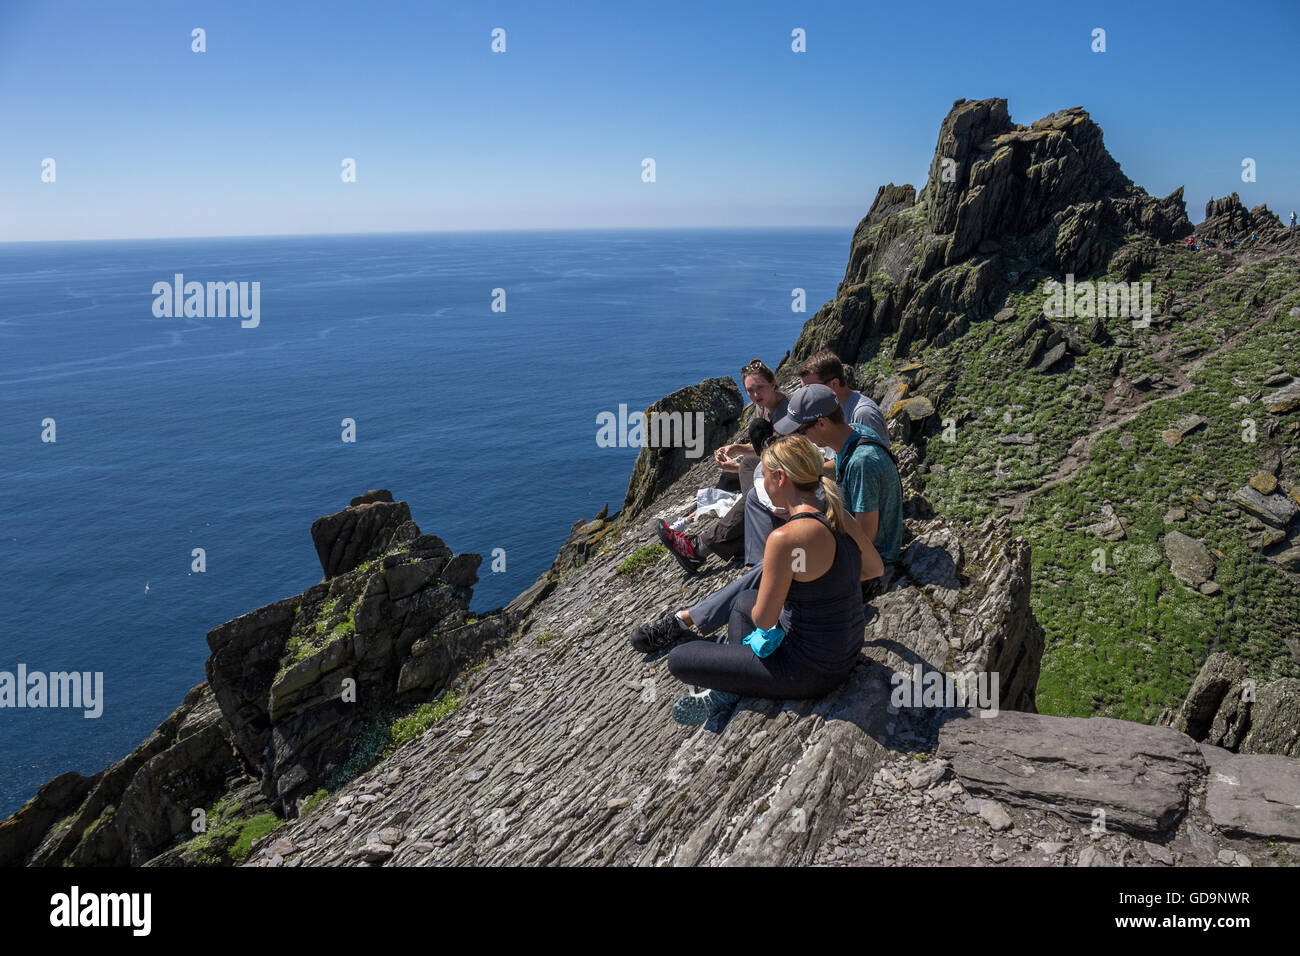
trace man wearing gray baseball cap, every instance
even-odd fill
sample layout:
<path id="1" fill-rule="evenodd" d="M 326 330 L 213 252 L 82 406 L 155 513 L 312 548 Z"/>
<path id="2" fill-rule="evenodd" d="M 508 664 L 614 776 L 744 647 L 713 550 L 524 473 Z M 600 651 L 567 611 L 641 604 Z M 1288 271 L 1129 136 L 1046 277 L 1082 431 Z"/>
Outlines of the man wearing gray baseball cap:
<path id="1" fill-rule="evenodd" d="M 786 412 L 772 423 L 777 434 L 801 434 L 820 446 L 837 449 L 834 465 L 836 481 L 841 487 L 846 507 L 855 514 L 859 525 L 874 545 L 887 565 L 897 561 L 902 539 L 901 483 L 894 460 L 874 430 L 864 425 L 848 425 L 836 394 L 825 385 L 809 385 L 800 389 L 791 397 Z"/>

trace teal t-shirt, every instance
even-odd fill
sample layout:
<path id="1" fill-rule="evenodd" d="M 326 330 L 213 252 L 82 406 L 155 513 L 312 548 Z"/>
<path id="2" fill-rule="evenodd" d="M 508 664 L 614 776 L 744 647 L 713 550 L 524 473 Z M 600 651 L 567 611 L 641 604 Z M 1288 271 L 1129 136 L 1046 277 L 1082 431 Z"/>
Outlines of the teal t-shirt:
<path id="1" fill-rule="evenodd" d="M 887 452 L 878 444 L 879 439 L 871 429 L 855 423 L 852 428 L 862 439 L 846 459 L 844 452 L 852 440 L 848 440 L 836 455 L 836 472 L 846 507 L 856 514 L 878 511 L 878 526 L 874 544 L 885 563 L 892 563 L 897 560 L 901 545 L 903 522 L 901 504 L 901 487 L 897 470 Z"/>

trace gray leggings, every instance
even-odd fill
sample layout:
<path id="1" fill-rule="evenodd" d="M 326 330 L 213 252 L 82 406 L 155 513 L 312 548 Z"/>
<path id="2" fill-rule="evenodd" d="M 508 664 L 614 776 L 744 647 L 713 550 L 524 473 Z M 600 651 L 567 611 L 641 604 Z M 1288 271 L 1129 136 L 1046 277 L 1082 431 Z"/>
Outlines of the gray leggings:
<path id="1" fill-rule="evenodd" d="M 790 650 L 790 641 L 797 641 L 797 636 L 788 634 L 779 647 L 767 658 L 759 658 L 742 641 L 756 627 L 750 615 L 758 594 L 757 590 L 745 590 L 736 599 L 732 607 L 726 644 L 699 640 L 676 646 L 668 656 L 669 671 L 681 681 L 695 686 L 748 696 L 772 699 L 812 699 L 824 696 L 840 685 L 851 673 L 852 667 L 840 672 L 828 672 L 815 667 L 795 656 Z"/>

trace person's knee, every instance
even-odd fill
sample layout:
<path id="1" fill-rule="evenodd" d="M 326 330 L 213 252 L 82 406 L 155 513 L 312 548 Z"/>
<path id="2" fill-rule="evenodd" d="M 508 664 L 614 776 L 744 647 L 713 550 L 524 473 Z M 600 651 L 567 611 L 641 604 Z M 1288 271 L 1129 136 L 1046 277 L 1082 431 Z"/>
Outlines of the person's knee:
<path id="1" fill-rule="evenodd" d="M 752 610 L 758 596 L 758 589 L 746 589 L 738 594 L 732 605 L 732 614 L 733 618 L 738 612 L 748 618 L 752 614 Z"/>
<path id="2" fill-rule="evenodd" d="M 669 671 L 673 676 L 682 679 L 682 672 L 686 669 L 687 663 L 687 656 L 681 652 L 686 645 L 678 645 L 669 652 L 667 659 L 667 663 Z"/>

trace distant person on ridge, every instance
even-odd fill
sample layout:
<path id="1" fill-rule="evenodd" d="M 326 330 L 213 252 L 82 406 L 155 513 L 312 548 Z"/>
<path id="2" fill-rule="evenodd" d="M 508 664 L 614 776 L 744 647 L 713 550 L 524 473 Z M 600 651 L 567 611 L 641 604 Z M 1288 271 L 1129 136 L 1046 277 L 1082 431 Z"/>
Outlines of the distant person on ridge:
<path id="1" fill-rule="evenodd" d="M 748 695 L 776 699 L 813 699 L 831 692 L 849 676 L 857 662 L 864 638 L 865 619 L 859 581 L 880 575 L 884 564 L 861 527 L 845 510 L 836 484 L 823 474 L 821 452 L 807 438 L 789 435 L 774 439 L 763 452 L 763 484 L 770 499 L 789 513 L 790 519 L 766 538 L 760 581 L 752 587 L 723 589 L 731 592 L 725 615 L 715 622 L 729 626 L 726 644 L 700 639 L 674 648 L 668 658 L 669 669 L 679 680 L 706 690 L 679 698 L 672 709 L 675 721 L 696 727 Z M 823 514 L 817 495 L 819 489 L 825 498 L 827 514 Z M 679 613 L 690 619 L 690 610 Z"/>
<path id="2" fill-rule="evenodd" d="M 742 383 L 753 404 L 755 415 L 748 428 L 749 442 L 724 445 L 715 451 L 715 460 L 723 472 L 738 475 L 741 498 L 730 510 L 699 535 L 688 535 L 675 530 L 664 521 L 657 522 L 656 532 L 661 541 L 689 574 L 696 573 L 707 554 L 712 553 L 726 563 L 746 550 L 745 527 L 746 502 L 753 489 L 755 471 L 763 445 L 772 436 L 771 421 L 785 412 L 789 399 L 775 384 L 775 376 L 771 369 L 758 359 L 754 359 L 741 369 Z M 761 555 L 763 544 L 759 540 L 754 547 L 755 554 Z"/>
<path id="3" fill-rule="evenodd" d="M 1297 220 L 1297 216 L 1294 210 L 1290 212 L 1289 223 L 1289 228 L 1294 229 L 1296 225 Z"/>
<path id="4" fill-rule="evenodd" d="M 885 448 L 889 448 L 890 441 L 884 417 L 880 408 L 875 401 L 858 391 L 849 388 L 846 383 L 843 363 L 832 351 L 824 349 L 808 359 L 798 371 L 802 386 L 820 384 L 829 387 L 840 403 L 846 419 L 851 424 L 861 424 L 876 432 Z"/>

